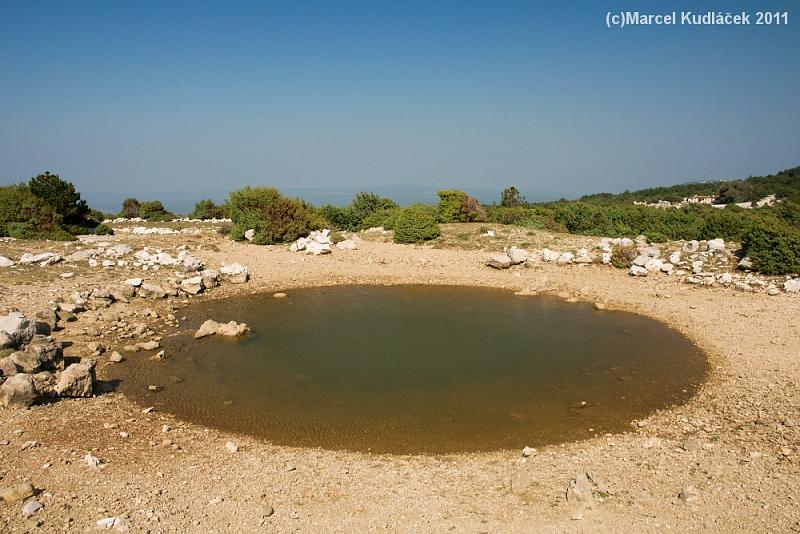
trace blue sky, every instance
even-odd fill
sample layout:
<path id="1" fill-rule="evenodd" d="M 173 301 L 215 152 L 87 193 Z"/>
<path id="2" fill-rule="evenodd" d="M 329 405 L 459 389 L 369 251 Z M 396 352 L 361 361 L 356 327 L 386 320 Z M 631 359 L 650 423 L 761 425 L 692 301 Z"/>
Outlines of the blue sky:
<path id="1" fill-rule="evenodd" d="M 793 2 L 758 1 L 757 8 L 791 11 L 788 27 L 605 28 L 606 10 L 755 10 L 755 3 L 737 2 L 408 2 L 48 2 L 0 1 L 0 183 L 12 183 L 49 169 L 74 182 L 89 200 L 105 196 L 156 198 L 163 194 L 195 199 L 250 184 L 269 184 L 292 190 L 384 188 L 397 183 L 420 189 L 453 186 L 491 192 L 513 183 L 530 195 L 573 195 L 703 179 L 767 173 L 800 164 L 800 30 L 800 11 Z"/>

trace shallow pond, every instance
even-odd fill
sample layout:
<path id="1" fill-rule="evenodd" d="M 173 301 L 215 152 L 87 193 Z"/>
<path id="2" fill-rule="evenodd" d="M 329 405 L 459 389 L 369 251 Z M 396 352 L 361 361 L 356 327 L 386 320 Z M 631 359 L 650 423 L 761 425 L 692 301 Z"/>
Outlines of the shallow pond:
<path id="1" fill-rule="evenodd" d="M 263 438 L 276 444 L 393 453 L 440 453 L 522 448 L 584 438 L 629 428 L 630 421 L 689 398 L 704 378 L 708 366 L 704 354 L 685 337 L 657 322 L 629 312 L 597 311 L 585 303 L 567 303 L 553 298 L 516 296 L 510 292 L 481 288 L 425 286 L 343 286 L 292 290 L 285 299 L 256 295 L 202 303 L 191 308 L 179 334 L 162 340 L 168 359 L 153 362 L 146 353 L 130 354 L 126 362 L 111 368 L 121 380 L 120 389 L 133 399 L 193 422 Z M 213 336 L 195 341 L 193 332 L 207 318 L 248 323 L 254 334 L 236 340 Z M 147 390 L 150 383 L 164 387 L 159 393 Z"/>

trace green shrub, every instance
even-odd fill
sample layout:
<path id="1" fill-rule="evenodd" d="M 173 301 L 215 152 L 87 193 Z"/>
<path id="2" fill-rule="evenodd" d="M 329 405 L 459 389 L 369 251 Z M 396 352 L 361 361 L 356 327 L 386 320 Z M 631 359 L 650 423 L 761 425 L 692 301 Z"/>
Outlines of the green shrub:
<path id="1" fill-rule="evenodd" d="M 349 230 L 353 231 L 359 229 L 361 221 L 358 218 L 356 213 L 350 206 L 344 207 L 333 206 L 329 204 L 323 206 L 318 210 L 321 217 L 328 221 L 333 228 L 341 230 Z"/>
<path id="2" fill-rule="evenodd" d="M 764 274 L 773 275 L 796 273 L 800 273 L 800 232 L 775 225 L 760 224 L 754 227 L 745 234 L 742 241 L 742 247 L 752 261 L 754 268 Z"/>
<path id="3" fill-rule="evenodd" d="M 210 219 L 218 219 L 227 217 L 227 207 L 224 203 L 220 205 L 215 204 L 211 199 L 203 199 L 196 203 L 193 211 L 188 218 L 205 220 Z"/>
<path id="4" fill-rule="evenodd" d="M 159 200 L 154 200 L 152 201 L 145 201 L 140 203 L 139 208 L 139 217 L 152 222 L 167 222 L 175 218 L 174 214 L 168 212 Z"/>
<path id="5" fill-rule="evenodd" d="M 460 190 L 439 190 L 437 193 L 439 197 L 439 202 L 437 208 L 437 220 L 442 223 L 461 222 L 486 222 L 488 219 L 486 212 L 477 199 Z"/>
<path id="6" fill-rule="evenodd" d="M 437 213 L 435 209 L 429 206 L 422 204 L 414 204 L 406 208 L 402 209 L 397 218 L 394 230 L 394 241 L 398 243 L 417 243 L 438 237 L 441 233 L 440 229 L 437 223 Z"/>
<path id="7" fill-rule="evenodd" d="M 380 211 L 397 208 L 398 206 L 393 200 L 368 192 L 359 192 L 353 199 L 349 205 L 345 207 L 340 207 L 329 205 L 322 206 L 319 210 L 320 215 L 326 219 L 336 229 L 343 230 L 356 231 L 370 227 L 369 225 L 365 225 L 364 221 L 373 214 Z"/>
<path id="8" fill-rule="evenodd" d="M 95 228 L 94 233 L 97 235 L 113 235 L 114 233 L 113 229 L 109 226 L 101 223 Z"/>
<path id="9" fill-rule="evenodd" d="M 534 228 L 545 228 L 544 220 L 536 214 L 534 209 L 519 205 L 510 207 L 498 206 L 490 206 L 487 211 L 488 220 L 494 223 L 527 227 Z"/>
<path id="10" fill-rule="evenodd" d="M 362 222 L 362 229 L 366 229 L 376 227 L 382 227 L 387 230 L 391 230 L 394 229 L 397 219 L 402 210 L 401 208 L 390 208 L 388 209 L 382 209 L 374 212 L 365 218 Z"/>
<path id="11" fill-rule="evenodd" d="M 255 229 L 253 244 L 273 244 L 291 241 L 308 234 L 311 230 L 320 229 L 324 224 L 324 219 L 306 204 L 298 199 L 283 197 L 277 189 L 268 187 L 247 187 L 230 193 L 228 201 L 230 216 L 233 222 L 231 237 L 235 240 L 243 240 L 245 232 L 249 229 Z"/>
<path id="12" fill-rule="evenodd" d="M 362 228 L 364 219 L 376 211 L 387 209 L 397 208 L 399 206 L 393 200 L 368 192 L 360 192 L 354 198 L 349 207 L 352 210 L 354 218 L 358 221 L 358 227 L 351 229 L 357 230 Z"/>
<path id="13" fill-rule="evenodd" d="M 443 223 L 460 222 L 462 211 L 462 207 L 467 198 L 467 194 L 463 191 L 457 190 L 439 190 L 437 193 L 439 200 L 437 208 L 437 215 L 438 221 Z"/>

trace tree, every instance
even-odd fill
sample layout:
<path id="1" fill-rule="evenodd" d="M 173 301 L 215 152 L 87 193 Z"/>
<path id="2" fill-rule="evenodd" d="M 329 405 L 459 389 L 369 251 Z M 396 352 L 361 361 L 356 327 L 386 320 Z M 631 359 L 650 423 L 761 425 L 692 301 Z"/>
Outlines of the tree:
<path id="1" fill-rule="evenodd" d="M 511 207 L 525 205 L 526 201 L 524 197 L 520 194 L 519 190 L 514 186 L 511 186 L 504 189 L 501 195 L 501 206 L 507 207 Z"/>
<path id="2" fill-rule="evenodd" d="M 123 201 L 121 210 L 118 216 L 125 218 L 135 218 L 139 217 L 140 207 L 140 202 L 135 198 L 128 198 Z"/>
<path id="3" fill-rule="evenodd" d="M 188 216 L 193 219 L 217 219 L 226 217 L 227 210 L 225 205 L 216 205 L 211 199 L 204 199 L 196 203 L 194 211 Z"/>
<path id="4" fill-rule="evenodd" d="M 83 222 L 90 211 L 86 201 L 82 199 L 80 194 L 72 183 L 62 180 L 58 175 L 46 172 L 31 179 L 28 185 L 31 192 L 60 215 L 65 224 L 79 224 Z"/>

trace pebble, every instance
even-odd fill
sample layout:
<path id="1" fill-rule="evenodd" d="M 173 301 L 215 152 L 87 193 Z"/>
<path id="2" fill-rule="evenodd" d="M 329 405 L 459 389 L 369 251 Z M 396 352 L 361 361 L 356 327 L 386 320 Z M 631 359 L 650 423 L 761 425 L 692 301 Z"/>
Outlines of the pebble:
<path id="1" fill-rule="evenodd" d="M 34 500 L 31 500 L 24 505 L 22 509 L 22 516 L 28 517 L 32 515 L 44 506 L 39 502 Z"/>
<path id="2" fill-rule="evenodd" d="M 695 438 L 689 438 L 681 444 L 681 448 L 685 451 L 690 452 L 696 452 L 702 449 L 702 443 L 699 439 Z"/>
<path id="3" fill-rule="evenodd" d="M 525 457 L 529 457 L 534 456 L 538 453 L 537 449 L 530 447 L 527 446 L 523 448 L 522 452 L 522 456 Z"/>
<path id="4" fill-rule="evenodd" d="M 682 502 L 689 503 L 695 502 L 699 500 L 699 491 L 693 486 L 689 486 L 679 492 L 678 497 Z"/>
<path id="5" fill-rule="evenodd" d="M 1 499 L 7 502 L 14 502 L 23 500 L 35 494 L 35 490 L 32 484 L 28 483 L 23 483 L 0 490 L 0 499 Z"/>
<path id="6" fill-rule="evenodd" d="M 228 452 L 233 453 L 235 453 L 239 451 L 238 445 L 233 442 L 229 441 L 225 443 L 225 448 Z"/>
<path id="7" fill-rule="evenodd" d="M 109 362 L 114 363 L 119 363 L 123 361 L 124 359 L 122 355 L 118 352 L 114 350 L 109 357 Z"/>

